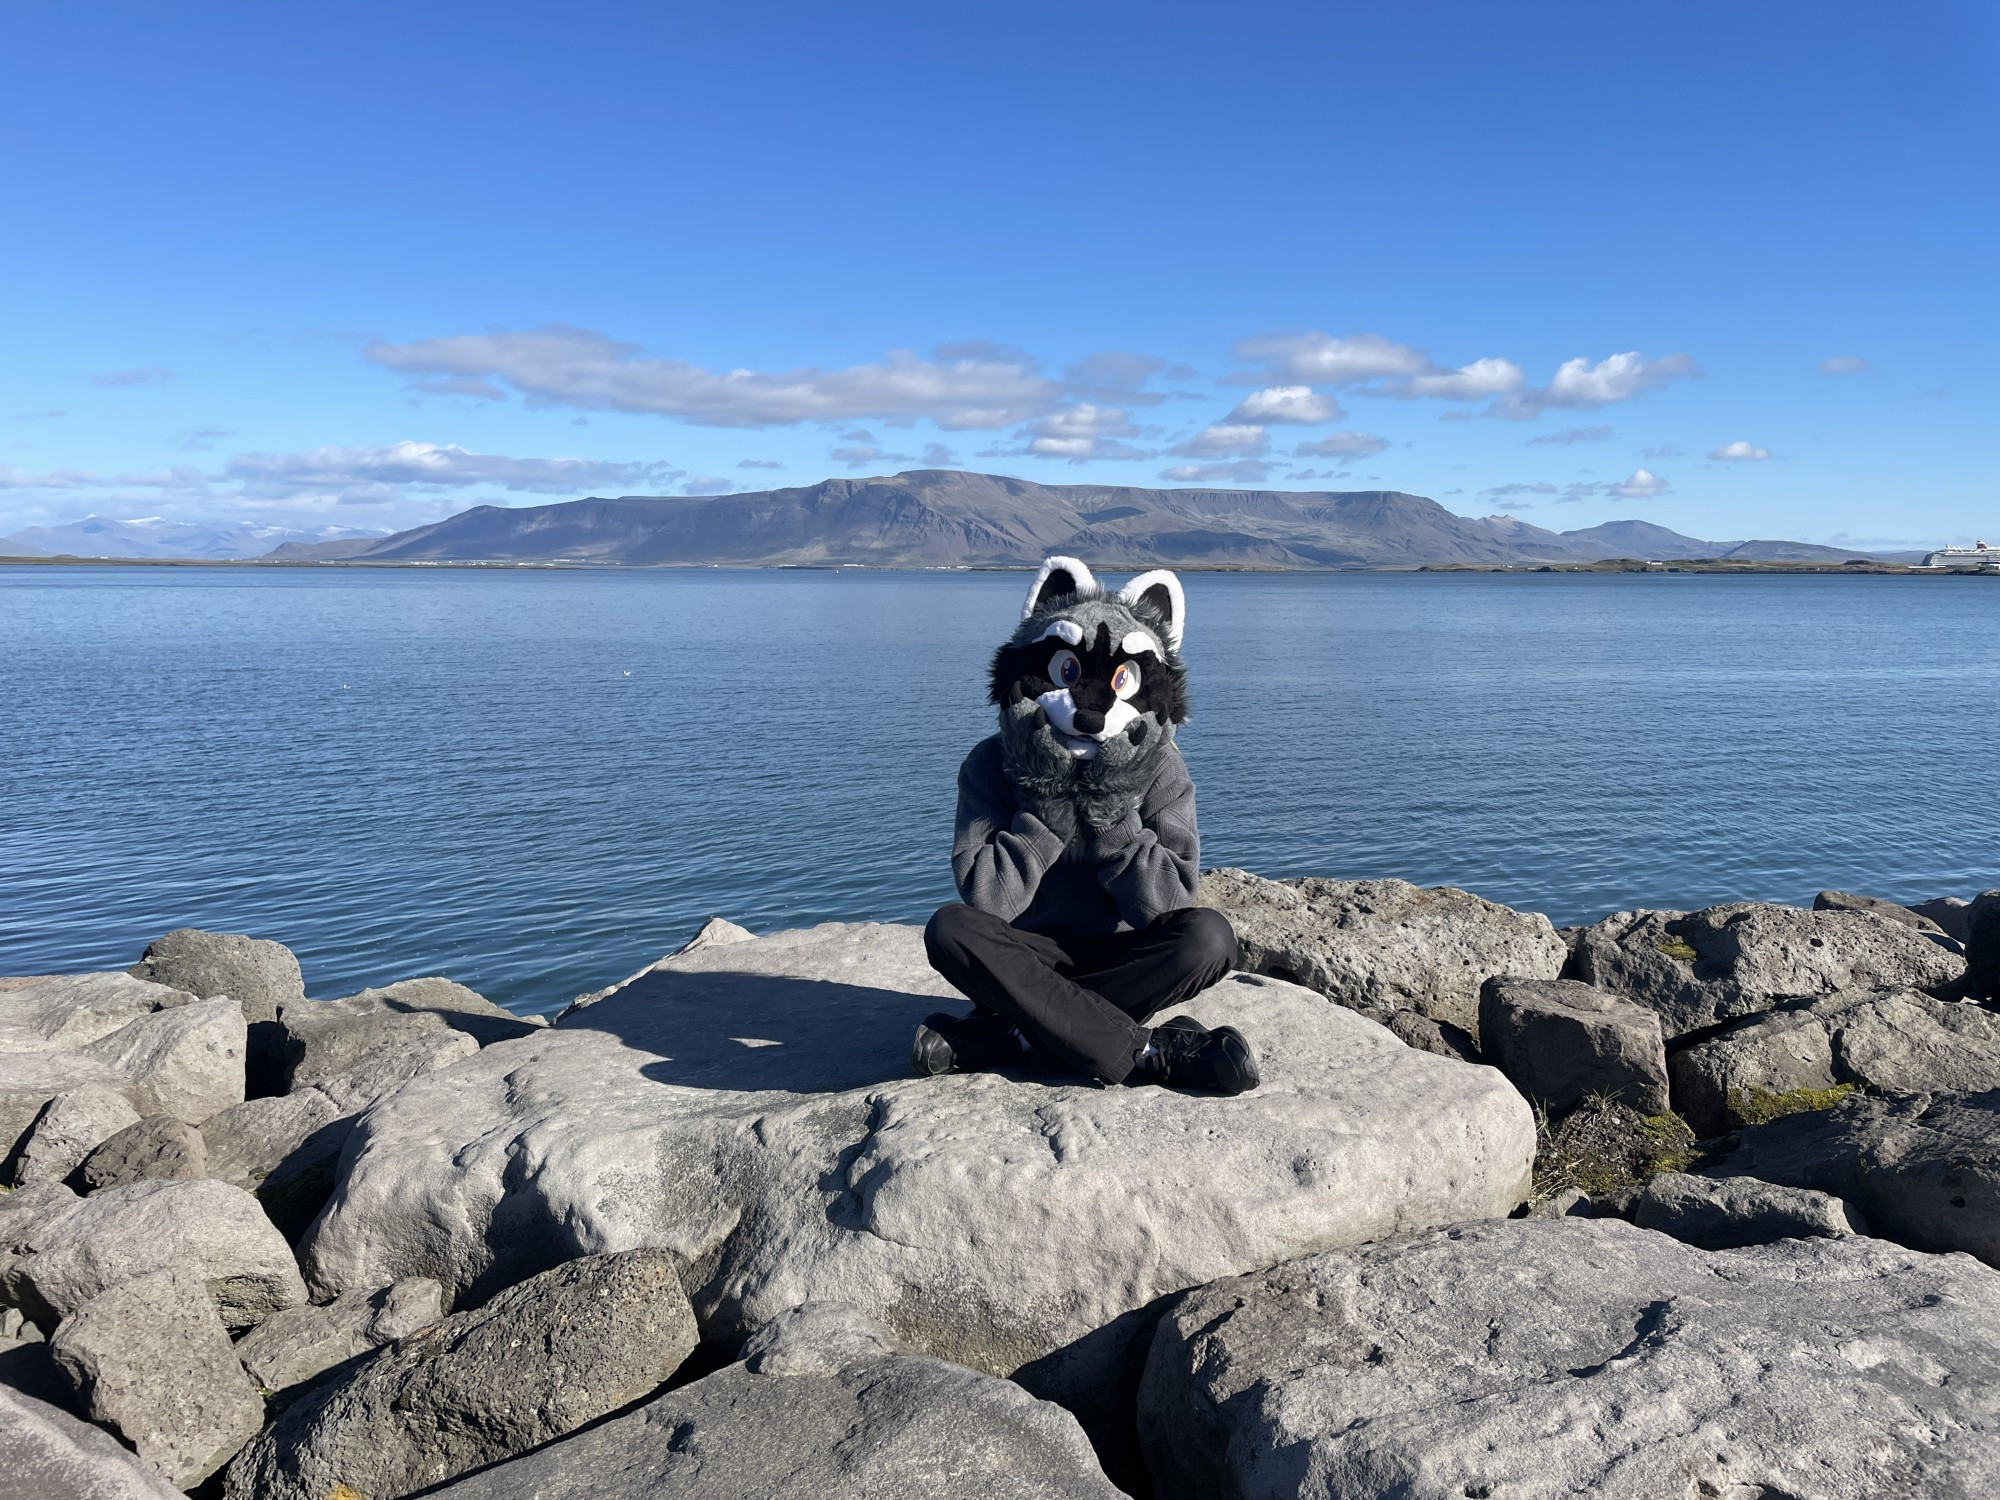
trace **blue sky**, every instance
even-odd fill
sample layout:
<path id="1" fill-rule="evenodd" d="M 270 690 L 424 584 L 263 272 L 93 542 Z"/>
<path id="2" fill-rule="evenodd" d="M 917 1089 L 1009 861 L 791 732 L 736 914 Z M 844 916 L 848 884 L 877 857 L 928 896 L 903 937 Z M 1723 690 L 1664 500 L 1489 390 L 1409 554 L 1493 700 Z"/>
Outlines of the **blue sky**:
<path id="1" fill-rule="evenodd" d="M 480 503 L 767 487 L 940 464 L 1063 482 L 1411 490 L 1467 515 L 1507 512 L 1559 530 L 1636 514 L 1696 535 L 1921 545 L 2000 532 L 1993 468 L 2000 8 L 1932 3 L 1213 5 L 1069 3 L 796 5 L 0 3 L 0 532 L 96 512 L 400 528 Z"/>

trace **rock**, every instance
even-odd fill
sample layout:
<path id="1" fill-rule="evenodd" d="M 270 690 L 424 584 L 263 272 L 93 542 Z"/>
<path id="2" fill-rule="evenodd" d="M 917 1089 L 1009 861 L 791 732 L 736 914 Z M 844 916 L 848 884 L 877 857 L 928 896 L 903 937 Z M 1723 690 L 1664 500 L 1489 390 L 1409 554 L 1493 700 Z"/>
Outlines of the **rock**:
<path id="1" fill-rule="evenodd" d="M 233 934 L 212 933 L 194 929 L 175 929 L 149 944 L 140 961 L 127 972 L 137 978 L 172 986 L 205 999 L 228 997 L 240 1006 L 248 1023 L 274 1021 L 280 1004 L 305 1000 L 300 964 L 291 950 L 280 943 Z"/>
<path id="2" fill-rule="evenodd" d="M 1875 897 L 1853 893 L 1829 890 L 1818 892 L 1811 907 L 1816 911 L 1856 911 L 1873 913 L 1922 933 L 1944 935 L 1944 929 L 1934 921 L 1909 907 Z"/>
<path id="3" fill-rule="evenodd" d="M 1992 1000 L 2000 1001 L 2000 888 L 1983 892 L 1970 903 L 1965 912 L 1965 942 L 1969 966 L 1969 976 L 1978 993 Z"/>
<path id="4" fill-rule="evenodd" d="M 576 1255 L 651 1243 L 682 1255 L 706 1334 L 730 1340 L 806 1300 L 848 1300 L 887 1322 L 910 1348 L 1031 1383 L 1029 1389 L 1111 1412 L 1140 1352 L 1147 1303 L 1190 1284 L 1335 1244 L 1508 1211 L 1523 1197 L 1534 1141 L 1532 1112 L 1500 1075 L 1410 1050 L 1381 1028 L 1294 985 L 1241 974 L 1178 1008 L 1210 1025 L 1238 1024 L 1261 1051 L 1264 1085 L 1235 1099 L 1096 1085 L 1048 1074 L 906 1076 L 910 1034 L 951 993 L 928 966 L 916 927 L 833 924 L 689 952 L 554 1026 L 409 1083 L 361 1117 L 339 1192 L 301 1248 L 320 1295 L 429 1275 L 462 1303 Z"/>
<path id="5" fill-rule="evenodd" d="M 130 1100 L 131 1080 L 117 1067 L 74 1052 L 50 1051 L 0 1053 L 0 1157 L 5 1173 L 19 1182 L 20 1156 L 30 1130 L 58 1096 L 85 1091 L 106 1091 Z"/>
<path id="6" fill-rule="evenodd" d="M 2000 1016 L 1976 1003 L 1941 1001 L 1919 991 L 1843 991 L 1799 1007 L 1766 1014 L 1677 1053 L 1669 1062 L 1676 1108 L 1703 1134 L 1711 1135 L 1765 1121 L 1798 1106 L 1825 1108 L 1838 1101 L 1817 1096 L 1840 1086 L 1868 1086 L 1891 1092 L 1974 1092 L 2000 1086 Z"/>
<path id="7" fill-rule="evenodd" d="M 398 1046 L 450 1029 L 471 1036 L 479 1045 L 519 1037 L 537 1029 L 465 987 L 440 978 L 411 979 L 332 1001 L 303 1001 L 281 1007 L 278 1022 L 285 1032 L 287 1092 L 353 1068 L 372 1052 Z"/>
<path id="8" fill-rule="evenodd" d="M 111 1288 L 161 1269 L 186 1265 L 201 1274 L 226 1327 L 250 1328 L 274 1312 L 305 1302 L 305 1289 L 288 1246 L 248 1193 L 225 1183 L 205 1180 L 189 1182 L 150 1182 L 108 1189 L 80 1199 L 59 1186 L 24 1189 L 0 1201 L 0 1256 L 12 1252 L 0 1273 L 0 1291 L 46 1328 Z"/>
<path id="9" fill-rule="evenodd" d="M 263 1425 L 264 1403 L 242 1368 L 197 1270 L 175 1265 L 127 1280 L 89 1300 L 64 1319 L 51 1340 L 52 1355 L 74 1384 L 87 1415 L 115 1431 L 174 1486 L 188 1490 L 226 1463 Z"/>
<path id="10" fill-rule="evenodd" d="M 1119 1500 L 1122 1493 L 1105 1478 L 1073 1416 L 1007 1382 L 935 1359 L 899 1355 L 862 1317 L 822 1315 L 823 1304 L 810 1304 L 785 1320 L 784 1336 L 743 1360 L 595 1428 L 433 1492 L 441 1500 L 651 1500 L 669 1495 L 681 1500 L 1101 1500 Z"/>
<path id="11" fill-rule="evenodd" d="M 674 1256 L 653 1249 L 574 1260 L 509 1289 L 474 1311 L 459 1313 L 373 1353 L 344 1375 L 312 1387 L 230 1465 L 224 1491 L 231 1500 L 320 1500 L 345 1488 L 376 1500 L 389 1500 L 551 1441 L 658 1388 L 697 1345 L 697 1333 Z"/>
<path id="12" fill-rule="evenodd" d="M 6 1459 L 0 1466 L 0 1500 L 182 1500 L 178 1492 L 106 1433 L 42 1401 L 0 1386 L 0 1452 Z"/>
<path id="13" fill-rule="evenodd" d="M 353 1132 L 354 1119 L 318 1088 L 309 1087 L 288 1095 L 251 1099 L 212 1116 L 201 1126 L 207 1157 L 208 1175 L 253 1193 L 274 1225 L 290 1242 L 298 1239 L 331 1197 L 340 1156 Z"/>
<path id="14" fill-rule="evenodd" d="M 1579 940 L 1572 959 L 1573 977 L 1646 1005 L 1658 1013 L 1667 1041 L 1726 1021 L 1772 1009 L 1787 1000 L 1805 1000 L 1851 988 L 1901 988 L 1943 992 L 1960 984 L 1966 960 L 1941 941 L 1869 911 L 1808 911 L 1790 906 L 1743 903 L 1690 912 L 1644 911 L 1616 913 L 1593 926 Z"/>
<path id="15" fill-rule="evenodd" d="M 87 1084 L 51 1098 L 28 1131 L 12 1162 L 12 1182 L 16 1186 L 65 1181 L 95 1148 L 141 1118 L 121 1090 L 102 1084 Z"/>
<path id="16" fill-rule="evenodd" d="M 619 983 L 577 996 L 550 1020 L 558 1021 L 571 1012 L 587 1006 L 619 991 L 648 973 L 671 966 L 673 960 L 699 949 L 755 940 L 756 935 L 743 927 L 720 917 L 711 916 L 688 941 L 662 958 L 651 963 Z"/>
<path id="17" fill-rule="evenodd" d="M 1458 1027 L 1434 1020 L 1409 1009 L 1400 1009 L 1393 1012 L 1384 1023 L 1390 1031 L 1407 1045 L 1431 1053 L 1478 1065 L 1483 1060 L 1470 1033 Z"/>
<path id="18" fill-rule="evenodd" d="M 1243 968 L 1307 986 L 1348 1007 L 1385 1022 L 1396 1009 L 1408 1009 L 1468 1032 L 1476 1031 L 1480 986 L 1493 975 L 1555 979 L 1567 958 L 1567 947 L 1542 914 L 1517 912 L 1452 887 L 1420 888 L 1398 880 L 1342 881 L 1309 878 L 1273 882 L 1236 868 L 1204 871 L 1198 900 L 1225 913 L 1239 936 Z"/>
<path id="19" fill-rule="evenodd" d="M 1788 1186 L 1810 1188 L 1845 1200 L 1863 1212 L 1874 1233 L 1923 1251 L 1966 1251 L 2000 1267 L 2000 1089 L 1966 1095 L 1850 1096 L 1828 1111 L 1796 1115 L 1742 1132 L 1737 1147 L 1705 1170 L 1714 1177 L 1748 1176 Z"/>
<path id="20" fill-rule="evenodd" d="M 201 1132 L 185 1122 L 170 1115 L 155 1115 L 144 1118 L 107 1139 L 88 1156 L 77 1170 L 80 1187 L 87 1192 L 152 1180 L 194 1180 L 205 1176 L 205 1151 Z"/>
<path id="21" fill-rule="evenodd" d="M 412 1077 L 443 1068 L 478 1051 L 478 1044 L 467 1034 L 446 1030 L 371 1052 L 353 1068 L 287 1095 L 250 1099 L 203 1121 L 202 1132 L 208 1151 L 208 1174 L 253 1192 L 274 1222 L 290 1241 L 300 1237 L 332 1195 L 339 1158 L 353 1130 L 354 1116 Z"/>
<path id="22" fill-rule="evenodd" d="M 1961 943 L 1965 942 L 1968 936 L 1966 918 L 1970 903 L 1958 897 L 1941 897 L 1911 905 L 1909 910 L 1935 924 L 1948 936 Z"/>
<path id="23" fill-rule="evenodd" d="M 478 1052 L 480 1044 L 471 1035 L 459 1030 L 444 1030 L 367 1053 L 354 1067 L 322 1079 L 315 1086 L 344 1114 L 357 1113 L 412 1078 L 446 1068 Z"/>
<path id="24" fill-rule="evenodd" d="M 1486 1223 L 1320 1256 L 1207 1286 L 1179 1298 L 1160 1323 L 1146 1371 L 1139 1418 L 1161 1497 L 1364 1497 L 1646 1500 L 1708 1496 L 1838 1500 L 1858 1496 L 1991 1494 L 2000 1481 L 2000 1276 L 1963 1257 L 1927 1257 L 1869 1238 L 1799 1240 L 1713 1253 L 1612 1220 Z"/>
<path id="25" fill-rule="evenodd" d="M 1842 1200 L 1818 1191 L 1781 1186 L 1746 1177 L 1717 1179 L 1665 1172 L 1639 1188 L 1628 1209 L 1632 1223 L 1708 1250 L 1731 1249 L 1780 1239 L 1869 1233 L 1865 1219 Z"/>
<path id="26" fill-rule="evenodd" d="M 1580 1188 L 1572 1187 L 1562 1190 L 1545 1199 L 1529 1204 L 1521 1217 L 1532 1219 L 1557 1219 L 1569 1217 L 1589 1218 L 1596 1215 L 1592 1198 Z"/>
<path id="27" fill-rule="evenodd" d="M 50 977 L 22 988 L 0 993 L 0 1052 L 63 1050 L 79 1049 L 156 1010 L 185 1004 L 194 997 L 175 988 L 143 982 L 119 972 Z"/>
<path id="28" fill-rule="evenodd" d="M 167 1113 L 194 1125 L 245 1096 L 246 1022 L 233 1000 L 197 1000 L 136 1019 L 114 1033 L 81 1049 L 83 1055 L 117 1070 L 132 1082 L 129 1095 L 142 1115 Z"/>
<path id="29" fill-rule="evenodd" d="M 1642 1115 L 1663 1114 L 1669 1107 L 1666 1056 L 1658 1016 L 1646 1008 L 1576 981 L 1497 978 L 1487 980 L 1481 992 L 1479 1025 L 1484 1059 L 1499 1068 L 1525 1096 L 1554 1114 L 1566 1113 L 1594 1094 L 1620 1099 Z"/>
<path id="30" fill-rule="evenodd" d="M 1668 1063 L 1675 1109 L 1704 1137 L 1719 1135 L 1748 1123 L 1785 1097 L 1835 1087 L 1831 1042 L 1824 1023 L 1807 1011 L 1765 1015 L 1713 1039 L 1675 1053 Z"/>
<path id="31" fill-rule="evenodd" d="M 413 1278 L 375 1292 L 349 1292 L 327 1305 L 306 1304 L 274 1314 L 236 1344 L 236 1354 L 254 1379 L 268 1390 L 279 1391 L 310 1380 L 341 1363 L 437 1323 L 442 1316 L 442 1288 L 426 1278 Z"/>

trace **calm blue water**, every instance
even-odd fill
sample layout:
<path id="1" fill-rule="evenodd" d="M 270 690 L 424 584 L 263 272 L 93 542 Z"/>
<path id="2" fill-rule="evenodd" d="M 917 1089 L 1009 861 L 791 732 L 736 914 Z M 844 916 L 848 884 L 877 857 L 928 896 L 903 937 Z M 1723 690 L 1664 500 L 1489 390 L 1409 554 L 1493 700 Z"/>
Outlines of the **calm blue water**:
<path id="1" fill-rule="evenodd" d="M 957 760 L 987 728 L 985 661 L 1016 615 L 1025 575 L 0 568 L 0 974 L 126 965 L 163 929 L 189 924 L 278 938 L 299 951 L 313 995 L 442 972 L 516 1008 L 542 1009 L 631 972 L 718 912 L 760 931 L 834 918 L 920 919 L 951 894 L 947 857 Z M 1437 575 L 1195 576 L 1187 577 L 1195 714 L 1181 741 L 1199 786 L 1205 859 L 1278 875 L 1390 876 L 1456 885 L 1572 923 L 1631 905 L 1694 906 L 1731 898 L 1803 900 L 1825 885 L 1915 899 L 2000 885 L 1993 815 L 2000 664 L 2000 585 L 1989 579 Z"/>

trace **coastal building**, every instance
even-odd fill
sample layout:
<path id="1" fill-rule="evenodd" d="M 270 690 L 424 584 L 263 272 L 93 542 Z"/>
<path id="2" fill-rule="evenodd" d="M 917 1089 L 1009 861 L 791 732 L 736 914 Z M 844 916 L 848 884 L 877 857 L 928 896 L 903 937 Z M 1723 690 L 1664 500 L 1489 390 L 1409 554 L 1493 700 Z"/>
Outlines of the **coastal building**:
<path id="1" fill-rule="evenodd" d="M 1928 568 L 1976 568 L 2000 571 L 2000 548 L 1989 547 L 1982 539 L 1970 547 L 1949 547 L 1931 552 L 1925 558 L 1923 565 Z"/>

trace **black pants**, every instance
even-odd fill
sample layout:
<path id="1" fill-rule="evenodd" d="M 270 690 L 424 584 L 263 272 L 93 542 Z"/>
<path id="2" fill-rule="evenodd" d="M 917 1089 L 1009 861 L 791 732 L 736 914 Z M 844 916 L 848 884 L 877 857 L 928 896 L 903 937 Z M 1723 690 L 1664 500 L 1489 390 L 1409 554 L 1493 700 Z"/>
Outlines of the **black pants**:
<path id="1" fill-rule="evenodd" d="M 1032 1042 L 1071 1067 L 1110 1083 L 1122 1082 L 1149 1041 L 1147 1018 L 1217 982 L 1236 965 L 1239 945 L 1226 917 L 1209 908 L 1185 908 L 1166 913 L 1142 930 L 1058 938 L 1019 929 L 995 915 L 956 903 L 940 908 L 927 925 L 925 939 L 930 965 L 978 1006 L 1008 1019 Z"/>

